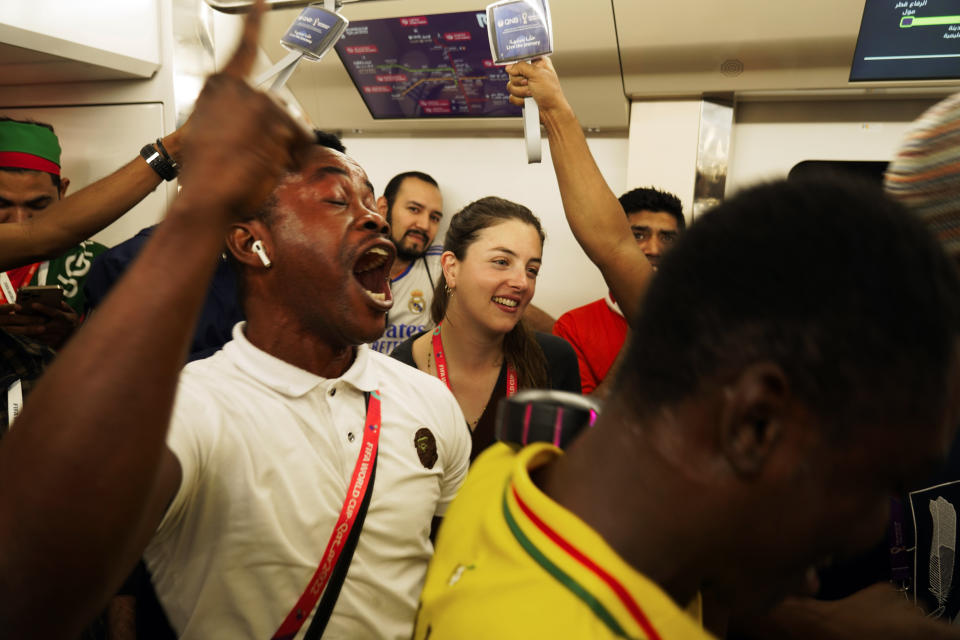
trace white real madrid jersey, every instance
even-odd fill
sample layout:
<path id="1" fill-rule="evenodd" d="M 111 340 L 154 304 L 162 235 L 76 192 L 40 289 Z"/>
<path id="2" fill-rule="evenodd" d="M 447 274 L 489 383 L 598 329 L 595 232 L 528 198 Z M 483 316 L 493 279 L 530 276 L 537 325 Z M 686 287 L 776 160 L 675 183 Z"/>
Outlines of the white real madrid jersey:
<path id="1" fill-rule="evenodd" d="M 371 349 L 388 355 L 401 343 L 431 326 L 430 309 L 435 284 L 443 278 L 439 259 L 443 252 L 443 248 L 437 244 L 429 248 L 422 259 L 418 258 L 402 273 L 390 282 L 394 304 L 388 315 L 386 330 L 380 339 L 371 344 Z"/>

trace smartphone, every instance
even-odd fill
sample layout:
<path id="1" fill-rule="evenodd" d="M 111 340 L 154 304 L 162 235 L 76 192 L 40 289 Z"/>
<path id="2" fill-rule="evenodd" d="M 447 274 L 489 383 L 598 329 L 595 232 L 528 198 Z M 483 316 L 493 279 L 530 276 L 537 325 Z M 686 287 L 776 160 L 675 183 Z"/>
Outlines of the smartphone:
<path id="1" fill-rule="evenodd" d="M 36 303 L 56 309 L 60 309 L 60 304 L 63 300 L 63 289 L 58 285 L 48 285 L 44 286 L 25 286 L 20 289 L 17 295 L 17 303 L 26 308 L 32 303 Z"/>

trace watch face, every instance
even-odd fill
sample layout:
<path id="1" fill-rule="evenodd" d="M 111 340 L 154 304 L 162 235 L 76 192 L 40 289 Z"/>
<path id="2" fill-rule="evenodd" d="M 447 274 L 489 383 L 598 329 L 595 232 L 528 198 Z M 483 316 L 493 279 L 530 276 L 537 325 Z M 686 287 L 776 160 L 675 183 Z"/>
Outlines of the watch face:
<path id="1" fill-rule="evenodd" d="M 147 144 L 141 150 L 141 155 L 152 169 L 163 179 L 167 181 L 174 180 L 177 176 L 177 169 L 168 161 L 163 156 L 152 144 Z"/>

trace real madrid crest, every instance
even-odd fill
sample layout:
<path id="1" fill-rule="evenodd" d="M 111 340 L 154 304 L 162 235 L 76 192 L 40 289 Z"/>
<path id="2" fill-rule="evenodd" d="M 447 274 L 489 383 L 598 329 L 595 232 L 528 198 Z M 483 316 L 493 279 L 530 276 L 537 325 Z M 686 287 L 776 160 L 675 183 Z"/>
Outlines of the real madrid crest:
<path id="1" fill-rule="evenodd" d="M 420 314 L 424 312 L 426 308 L 426 303 L 423 292 L 420 290 L 413 290 L 407 306 L 411 312 L 416 314 Z"/>

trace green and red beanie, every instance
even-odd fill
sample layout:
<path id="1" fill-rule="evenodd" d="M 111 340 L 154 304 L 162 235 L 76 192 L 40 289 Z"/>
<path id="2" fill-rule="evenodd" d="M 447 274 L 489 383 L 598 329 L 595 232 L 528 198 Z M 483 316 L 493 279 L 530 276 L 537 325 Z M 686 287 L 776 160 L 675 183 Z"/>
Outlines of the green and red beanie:
<path id="1" fill-rule="evenodd" d="M 40 171 L 59 176 L 61 171 L 60 164 L 61 149 L 56 135 L 48 128 L 39 124 L 10 121 L 0 121 L 0 168 L 14 168 Z"/>

